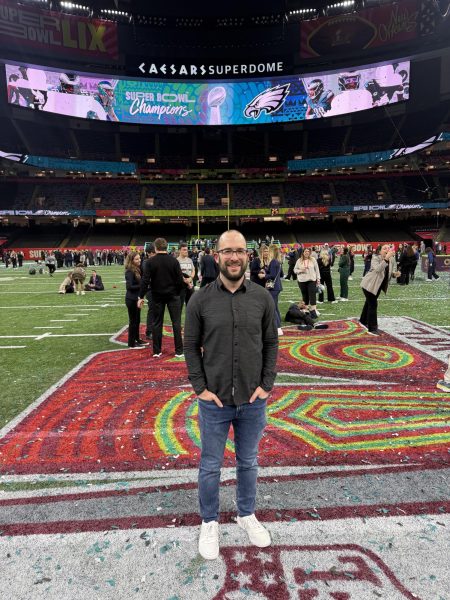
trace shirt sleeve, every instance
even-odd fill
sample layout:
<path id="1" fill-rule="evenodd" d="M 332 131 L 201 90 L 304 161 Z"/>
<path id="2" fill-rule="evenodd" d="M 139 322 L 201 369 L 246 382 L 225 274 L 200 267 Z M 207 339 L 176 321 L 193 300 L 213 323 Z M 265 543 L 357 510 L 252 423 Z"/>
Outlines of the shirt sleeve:
<path id="1" fill-rule="evenodd" d="M 313 263 L 314 267 L 314 270 L 316 275 L 316 279 L 319 280 L 320 280 L 320 273 L 317 260 L 315 259 L 314 259 Z"/>
<path id="2" fill-rule="evenodd" d="M 273 280 L 275 280 L 280 273 L 281 269 L 281 266 L 279 262 L 273 259 L 270 263 L 266 274 L 266 278 Z"/>
<path id="3" fill-rule="evenodd" d="M 137 282 L 135 278 L 134 273 L 130 270 L 125 271 L 126 289 L 128 291 L 138 291 L 140 288 L 140 283 Z"/>
<path id="4" fill-rule="evenodd" d="M 175 284 L 179 295 L 184 286 L 184 281 L 182 272 L 180 264 L 178 260 L 175 260 L 174 262 L 175 280 Z"/>
<path id="5" fill-rule="evenodd" d="M 263 362 L 260 386 L 268 393 L 272 390 L 276 376 L 276 366 L 278 350 L 278 336 L 275 318 L 275 306 L 271 297 L 267 295 L 266 305 L 263 317 L 262 324 L 263 350 Z"/>
<path id="6" fill-rule="evenodd" d="M 188 377 L 197 396 L 201 394 L 207 387 L 205 371 L 204 372 L 201 348 L 202 328 L 202 321 L 200 311 L 200 305 L 198 301 L 199 291 L 191 299 L 186 308 L 186 314 L 184 334 L 184 350 L 188 373 Z"/>
<path id="7" fill-rule="evenodd" d="M 142 300 L 144 298 L 150 287 L 151 277 L 150 264 L 150 260 L 146 260 L 144 263 L 144 270 L 140 285 L 139 296 Z"/>

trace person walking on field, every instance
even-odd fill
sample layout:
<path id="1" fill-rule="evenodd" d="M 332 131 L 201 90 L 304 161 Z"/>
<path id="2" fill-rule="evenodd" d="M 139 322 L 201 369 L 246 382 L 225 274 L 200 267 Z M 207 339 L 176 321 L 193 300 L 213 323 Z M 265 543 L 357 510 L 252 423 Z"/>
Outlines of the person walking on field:
<path id="1" fill-rule="evenodd" d="M 431 247 L 427 247 L 425 250 L 428 260 L 427 282 L 431 282 L 434 280 L 439 280 L 439 276 L 436 273 L 436 255 Z"/>
<path id="2" fill-rule="evenodd" d="M 382 289 L 386 294 L 391 278 L 396 278 L 400 276 L 400 271 L 394 271 L 396 263 L 394 250 L 391 250 L 387 244 L 379 247 L 373 256 L 370 270 L 363 278 L 361 282 L 361 286 L 366 299 L 360 318 L 360 323 L 367 328 L 369 333 L 378 336 L 382 334 L 378 329 L 377 315 L 378 299 Z"/>
<path id="3" fill-rule="evenodd" d="M 350 258 L 349 251 L 348 247 L 345 247 L 341 256 L 339 260 L 338 267 L 339 272 L 340 276 L 340 295 L 339 300 L 346 302 L 348 301 L 348 282 L 350 274 L 351 264 Z"/>
<path id="4" fill-rule="evenodd" d="M 154 243 L 156 256 L 145 262 L 145 268 L 141 283 L 138 304 L 140 309 L 144 303 L 144 298 L 150 286 L 152 294 L 153 322 L 152 337 L 154 358 L 159 358 L 162 353 L 162 337 L 165 308 L 168 308 L 172 324 L 175 348 L 175 357 L 183 358 L 183 343 L 181 329 L 181 305 L 180 294 L 184 284 L 181 268 L 177 259 L 169 255 L 167 250 L 168 246 L 167 241 L 163 238 L 157 238 Z"/>
<path id="5" fill-rule="evenodd" d="M 278 340 L 273 301 L 268 291 L 256 283 L 246 280 L 245 276 L 248 260 L 245 238 L 237 231 L 231 230 L 221 235 L 217 243 L 216 259 L 221 273 L 214 282 L 198 291 L 191 299 L 186 309 L 185 350 L 189 379 L 197 396 L 201 445 L 201 454 L 198 483 L 200 511 L 202 522 L 198 547 L 202 558 L 213 560 L 219 556 L 219 493 L 220 473 L 230 426 L 233 426 L 237 465 L 237 478 L 236 497 L 238 526 L 247 532 L 250 542 L 258 547 L 265 547 L 271 544 L 270 534 L 255 516 L 258 446 L 266 424 L 266 402 L 275 381 Z"/>

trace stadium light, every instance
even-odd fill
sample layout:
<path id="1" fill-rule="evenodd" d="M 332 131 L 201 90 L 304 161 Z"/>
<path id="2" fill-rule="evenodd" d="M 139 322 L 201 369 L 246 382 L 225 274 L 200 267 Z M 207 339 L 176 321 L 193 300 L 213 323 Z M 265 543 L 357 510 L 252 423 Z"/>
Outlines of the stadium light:
<path id="1" fill-rule="evenodd" d="M 66 9 L 73 10 L 82 10 L 90 12 L 91 11 L 90 7 L 83 5 L 70 2 L 62 1 L 61 3 L 60 1 L 60 6 Z"/>
<path id="2" fill-rule="evenodd" d="M 216 23 L 217 27 L 239 27 L 243 25 L 245 19 L 242 17 L 224 17 L 220 18 L 217 18 Z"/>
<path id="3" fill-rule="evenodd" d="M 126 17 L 130 17 L 130 14 L 124 11 L 122 11 L 111 9 L 100 9 L 100 13 L 102 13 L 106 14 L 110 16 L 117 16 Z"/>
<path id="4" fill-rule="evenodd" d="M 343 1 L 328 5 L 326 9 L 332 9 L 349 8 L 355 5 L 355 1 L 353 0 L 343 0 Z"/>
<path id="5" fill-rule="evenodd" d="M 295 15 L 309 14 L 316 13 L 316 9 L 314 8 L 301 8 L 303 9 L 299 9 L 293 10 L 288 13 L 290 16 Z"/>

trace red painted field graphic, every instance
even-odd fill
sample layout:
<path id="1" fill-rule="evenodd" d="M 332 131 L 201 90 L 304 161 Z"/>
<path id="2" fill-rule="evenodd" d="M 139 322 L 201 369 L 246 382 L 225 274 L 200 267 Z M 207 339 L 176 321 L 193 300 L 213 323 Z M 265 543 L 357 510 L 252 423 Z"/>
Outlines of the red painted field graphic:
<path id="1" fill-rule="evenodd" d="M 291 381 L 276 386 L 268 407 L 268 427 L 261 444 L 260 465 L 360 464 L 365 461 L 387 464 L 411 461 L 423 463 L 449 463 L 450 424 L 449 420 L 450 398 L 435 391 L 436 373 L 443 371 L 441 362 L 387 335 L 379 339 L 371 337 L 354 321 L 331 323 L 330 330 L 304 333 L 297 330 L 287 331 L 281 340 L 278 371 L 295 377 Z M 150 350 L 122 350 L 96 355 L 6 434 L 0 442 L 0 473 L 41 473 L 144 470 L 156 468 L 177 469 L 198 466 L 199 440 L 195 397 L 189 385 L 184 361 L 173 358 L 172 339 L 165 337 L 162 359 L 152 359 Z M 325 381 L 298 384 L 295 378 L 304 375 L 331 378 Z M 232 437 L 228 443 L 225 464 L 234 464 Z M 332 377 L 348 380 L 333 382 Z"/>

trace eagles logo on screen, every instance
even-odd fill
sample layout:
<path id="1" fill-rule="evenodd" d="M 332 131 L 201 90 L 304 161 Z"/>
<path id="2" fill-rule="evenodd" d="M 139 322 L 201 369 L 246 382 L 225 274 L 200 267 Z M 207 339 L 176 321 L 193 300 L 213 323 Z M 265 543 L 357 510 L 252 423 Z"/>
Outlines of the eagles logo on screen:
<path id="1" fill-rule="evenodd" d="M 267 114 L 271 114 L 279 110 L 283 104 L 289 92 L 290 83 L 279 85 L 265 90 L 253 98 L 251 102 L 246 105 L 243 113 L 245 117 L 250 118 L 257 119 L 264 110 Z"/>

